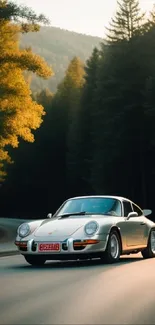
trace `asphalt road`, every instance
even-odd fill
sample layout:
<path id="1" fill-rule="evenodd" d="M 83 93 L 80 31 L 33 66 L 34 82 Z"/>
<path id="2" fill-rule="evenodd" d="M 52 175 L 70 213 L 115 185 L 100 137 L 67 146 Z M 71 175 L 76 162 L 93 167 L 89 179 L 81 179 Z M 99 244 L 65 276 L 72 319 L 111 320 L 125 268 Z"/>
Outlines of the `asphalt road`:
<path id="1" fill-rule="evenodd" d="M 26 263 L 22 256 L 6 257 L 0 258 L 0 324 L 63 324 L 155 324 L 155 259 L 143 260 L 140 255 L 135 255 L 130 258 L 122 258 L 118 264 L 114 265 L 102 265 L 99 261 L 79 262 L 49 262 L 41 269 L 33 268 Z"/>

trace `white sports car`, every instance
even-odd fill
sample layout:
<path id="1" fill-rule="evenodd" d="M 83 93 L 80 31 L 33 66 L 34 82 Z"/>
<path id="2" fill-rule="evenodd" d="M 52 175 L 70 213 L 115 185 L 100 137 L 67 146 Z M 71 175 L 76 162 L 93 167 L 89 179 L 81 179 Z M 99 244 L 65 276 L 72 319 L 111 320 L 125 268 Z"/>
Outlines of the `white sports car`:
<path id="1" fill-rule="evenodd" d="M 118 261 L 121 255 L 136 253 L 141 252 L 144 258 L 150 258 L 155 256 L 155 223 L 145 217 L 153 212 L 150 210 L 143 210 L 133 202 L 123 197 L 111 196 L 87 196 L 83 197 L 77 197 L 71 198 L 64 202 L 54 215 L 49 214 L 47 219 L 39 220 L 21 224 L 18 229 L 15 244 L 18 248 L 19 252 L 24 256 L 26 261 L 32 265 L 43 265 L 48 260 L 73 260 L 99 258 L 110 263 Z"/>

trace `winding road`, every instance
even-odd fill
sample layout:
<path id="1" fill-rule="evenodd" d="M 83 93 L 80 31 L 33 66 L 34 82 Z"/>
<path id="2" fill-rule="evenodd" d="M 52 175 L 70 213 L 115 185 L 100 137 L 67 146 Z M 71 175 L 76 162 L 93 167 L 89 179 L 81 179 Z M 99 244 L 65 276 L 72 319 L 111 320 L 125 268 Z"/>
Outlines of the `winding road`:
<path id="1" fill-rule="evenodd" d="M 114 265 L 103 265 L 99 260 L 76 262 L 47 262 L 44 267 L 38 269 L 28 265 L 22 256 L 18 256 L 4 257 L 0 258 L 0 324 L 58 324 L 155 324 L 155 259 L 145 260 L 144 261 L 140 254 L 129 257 L 125 257 L 121 258 L 120 262 Z"/>

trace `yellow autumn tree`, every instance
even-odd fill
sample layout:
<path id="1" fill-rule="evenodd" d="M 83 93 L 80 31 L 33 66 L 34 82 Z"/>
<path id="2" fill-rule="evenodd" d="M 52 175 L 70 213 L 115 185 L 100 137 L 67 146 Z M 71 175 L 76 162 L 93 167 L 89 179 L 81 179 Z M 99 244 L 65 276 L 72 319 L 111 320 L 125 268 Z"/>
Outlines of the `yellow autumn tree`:
<path id="1" fill-rule="evenodd" d="M 20 7 L 11 2 L 0 0 L 0 177 L 1 181 L 5 178 L 6 174 L 4 167 L 6 163 L 11 163 L 11 158 L 9 154 L 9 147 L 17 148 L 19 144 L 20 138 L 30 142 L 34 141 L 33 131 L 39 128 L 43 120 L 43 116 L 45 115 L 44 108 L 32 99 L 31 92 L 29 84 L 24 76 L 25 72 L 29 72 L 34 73 L 41 77 L 46 79 L 53 75 L 53 71 L 41 57 L 33 53 L 31 49 L 20 49 L 19 38 L 21 32 L 38 31 L 39 29 L 38 22 L 46 22 L 46 18 L 42 15 L 36 17 L 35 13 L 26 7 Z"/>

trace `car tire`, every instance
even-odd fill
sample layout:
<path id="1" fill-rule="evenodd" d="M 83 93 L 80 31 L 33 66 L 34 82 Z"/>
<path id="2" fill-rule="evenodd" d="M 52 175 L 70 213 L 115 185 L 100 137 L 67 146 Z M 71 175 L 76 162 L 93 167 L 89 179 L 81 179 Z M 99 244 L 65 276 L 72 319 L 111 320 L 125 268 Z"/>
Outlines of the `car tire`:
<path id="1" fill-rule="evenodd" d="M 115 263 L 119 261 L 121 252 L 121 243 L 119 235 L 117 231 L 116 230 L 112 230 L 109 235 L 109 237 L 106 250 L 103 255 L 102 258 L 102 260 L 109 264 Z"/>
<path id="2" fill-rule="evenodd" d="M 148 244 L 147 246 L 141 253 L 144 259 L 152 258 L 155 257 L 155 229 L 152 229 L 150 232 L 149 238 L 148 240 Z"/>
<path id="3" fill-rule="evenodd" d="M 26 262 L 33 266 L 43 266 L 45 263 L 46 261 L 47 260 L 42 257 L 27 255 L 25 255 L 24 257 L 26 261 Z"/>

